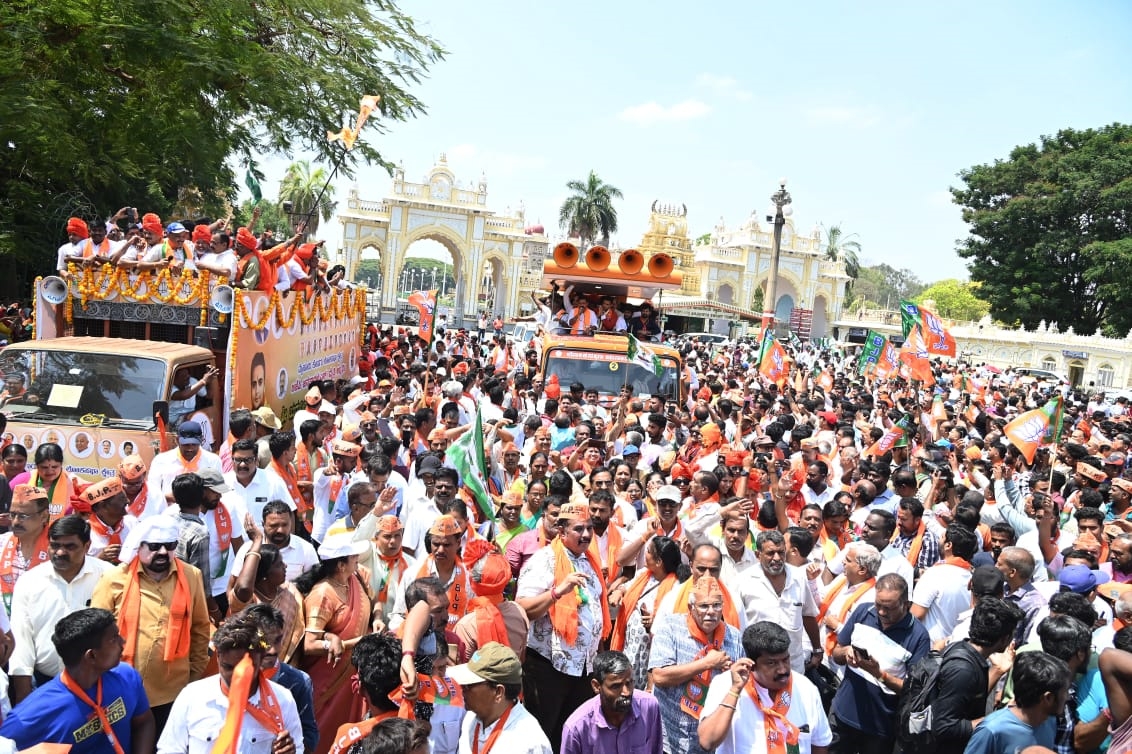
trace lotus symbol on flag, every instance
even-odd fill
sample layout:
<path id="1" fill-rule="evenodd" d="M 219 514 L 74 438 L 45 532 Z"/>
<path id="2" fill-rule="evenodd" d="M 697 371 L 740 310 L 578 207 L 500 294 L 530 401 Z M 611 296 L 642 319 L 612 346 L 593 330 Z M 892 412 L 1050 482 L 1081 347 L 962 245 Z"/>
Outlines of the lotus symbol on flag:
<path id="1" fill-rule="evenodd" d="M 1036 443 L 1042 441 L 1048 429 L 1048 423 L 1039 416 L 1031 418 L 1018 427 L 1016 431 L 1019 439 L 1028 443 Z"/>

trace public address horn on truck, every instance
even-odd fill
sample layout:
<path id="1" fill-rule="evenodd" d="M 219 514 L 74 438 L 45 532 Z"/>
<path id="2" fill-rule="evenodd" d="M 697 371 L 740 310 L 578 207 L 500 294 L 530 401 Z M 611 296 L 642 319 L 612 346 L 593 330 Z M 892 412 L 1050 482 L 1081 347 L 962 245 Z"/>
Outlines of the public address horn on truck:
<path id="1" fill-rule="evenodd" d="M 561 242 L 554 247 L 553 254 L 553 259 L 555 264 L 560 268 L 564 269 L 573 267 L 578 263 L 579 257 L 579 250 L 574 244 L 567 242 Z"/>
<path id="2" fill-rule="evenodd" d="M 655 277 L 662 278 L 668 277 L 672 272 L 674 268 L 674 263 L 673 258 L 666 254 L 662 253 L 658 253 L 651 256 L 648 265 L 649 273 Z"/>
<path id="3" fill-rule="evenodd" d="M 609 266 L 611 259 L 610 253 L 606 247 L 598 245 L 590 248 L 585 255 L 585 263 L 588 269 L 595 272 L 604 272 Z"/>
<path id="4" fill-rule="evenodd" d="M 219 313 L 227 315 L 232 313 L 234 306 L 234 291 L 232 287 L 228 285 L 217 285 L 212 292 L 210 296 L 210 306 Z"/>
<path id="5" fill-rule="evenodd" d="M 68 288 L 67 284 L 60 276 L 49 276 L 42 279 L 40 293 L 44 300 L 53 305 L 58 305 L 63 303 L 66 299 Z"/>
<path id="6" fill-rule="evenodd" d="M 643 255 L 635 249 L 628 249 L 621 253 L 618 262 L 618 266 L 621 272 L 628 275 L 634 275 L 640 272 L 644 264 Z"/>

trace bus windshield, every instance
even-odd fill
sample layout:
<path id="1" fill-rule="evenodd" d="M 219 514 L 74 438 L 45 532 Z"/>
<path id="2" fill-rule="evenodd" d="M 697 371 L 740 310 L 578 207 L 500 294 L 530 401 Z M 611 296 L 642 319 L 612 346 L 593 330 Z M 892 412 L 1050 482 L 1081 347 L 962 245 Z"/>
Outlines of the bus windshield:
<path id="1" fill-rule="evenodd" d="M 164 397 L 166 364 L 159 359 L 107 353 L 37 350 L 33 347 L 9 346 L 0 353 L 0 372 L 3 376 L 4 390 L 0 395 L 0 403 L 9 417 L 32 421 L 41 420 L 57 423 L 79 422 L 81 418 L 135 421 L 153 425 L 152 402 Z"/>
<path id="2" fill-rule="evenodd" d="M 674 400 L 679 399 L 679 370 L 675 361 L 661 356 L 662 374 L 658 376 L 654 372 L 639 365 L 627 363 L 625 355 L 611 352 L 553 349 L 546 360 L 545 378 L 556 375 L 564 393 L 571 383 L 577 382 L 589 389 L 595 389 L 605 396 L 614 396 L 619 394 L 623 386 L 627 384 L 634 396 L 655 395 Z"/>

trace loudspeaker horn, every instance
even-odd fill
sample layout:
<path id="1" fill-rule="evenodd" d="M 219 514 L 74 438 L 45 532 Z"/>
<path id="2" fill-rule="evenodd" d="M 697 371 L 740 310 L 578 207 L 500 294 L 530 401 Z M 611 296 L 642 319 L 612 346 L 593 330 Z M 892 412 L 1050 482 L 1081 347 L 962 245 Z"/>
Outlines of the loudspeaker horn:
<path id="1" fill-rule="evenodd" d="M 51 304 L 56 305 L 63 303 L 66 299 L 68 292 L 68 285 L 60 276 L 49 276 L 42 279 L 41 294 L 44 300 Z"/>
<path id="2" fill-rule="evenodd" d="M 561 268 L 572 268 L 578 263 L 579 257 L 579 250 L 574 244 L 567 242 L 561 242 L 555 246 L 553 253 L 553 258 L 556 265 Z"/>
<path id="3" fill-rule="evenodd" d="M 585 255 L 585 262 L 589 270 L 596 272 L 601 272 L 606 270 L 610 264 L 611 258 L 610 253 L 606 247 L 598 245 L 590 248 Z"/>
<path id="4" fill-rule="evenodd" d="M 211 293 L 209 302 L 211 307 L 220 314 L 231 314 L 234 308 L 234 289 L 228 285 L 217 285 Z"/>
<path id="5" fill-rule="evenodd" d="M 625 274 L 632 275 L 639 273 L 644 264 L 644 259 L 642 254 L 635 249 L 629 249 L 622 252 L 619 258 L 618 266 L 621 272 Z"/>
<path id="6" fill-rule="evenodd" d="M 663 253 L 657 253 L 652 256 L 649 261 L 648 266 L 649 273 L 654 277 L 663 278 L 669 276 L 672 272 L 674 268 L 674 263 L 672 257 Z"/>

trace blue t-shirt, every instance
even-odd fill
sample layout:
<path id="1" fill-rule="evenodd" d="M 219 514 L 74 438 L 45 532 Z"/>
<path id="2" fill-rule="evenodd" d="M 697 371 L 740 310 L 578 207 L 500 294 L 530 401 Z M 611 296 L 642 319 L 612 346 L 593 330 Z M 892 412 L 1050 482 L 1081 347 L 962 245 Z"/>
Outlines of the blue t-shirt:
<path id="1" fill-rule="evenodd" d="M 1054 718 L 1048 718 L 1039 728 L 1035 729 L 1023 722 L 1008 707 L 989 714 L 976 728 L 963 754 L 1012 754 L 1028 746 L 1039 745 L 1052 748 L 1054 744 L 1056 725 Z"/>
<path id="2" fill-rule="evenodd" d="M 894 737 L 899 697 L 894 694 L 883 693 L 877 685 L 870 683 L 848 669 L 831 705 L 831 713 L 835 715 L 838 721 L 869 735 L 887 737 Z M 887 629 L 882 628 L 878 614 L 872 604 L 862 604 L 855 609 L 838 634 L 838 645 L 849 647 L 854 627 L 859 623 L 876 629 L 909 652 L 911 656 L 905 663 L 905 669 L 909 668 L 929 653 L 931 643 L 928 633 L 923 624 L 909 613 L 900 621 Z"/>
<path id="3" fill-rule="evenodd" d="M 92 707 L 81 701 L 56 677 L 36 690 L 13 710 L 0 727 L 0 736 L 14 740 L 19 750 L 44 742 L 72 745 L 71 754 L 115 754 L 109 738 L 102 732 L 101 724 Z M 113 730 L 123 750 L 131 751 L 131 723 L 133 718 L 148 711 L 150 707 L 140 675 L 133 667 L 123 663 L 102 675 L 102 703 L 107 712 Z M 85 690 L 92 700 L 97 698 L 97 686 Z"/>

